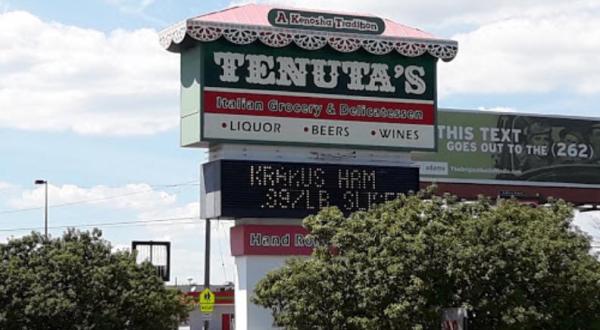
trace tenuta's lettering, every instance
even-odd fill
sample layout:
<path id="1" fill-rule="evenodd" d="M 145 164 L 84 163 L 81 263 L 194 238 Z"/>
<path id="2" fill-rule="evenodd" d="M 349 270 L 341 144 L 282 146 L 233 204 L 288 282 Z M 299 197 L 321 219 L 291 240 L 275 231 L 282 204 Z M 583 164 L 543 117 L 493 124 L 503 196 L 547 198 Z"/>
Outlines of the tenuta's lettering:
<path id="1" fill-rule="evenodd" d="M 356 61 L 343 61 L 281 56 L 270 56 L 259 54 L 247 54 L 227 52 L 215 52 L 213 56 L 214 62 L 221 67 L 222 72 L 218 77 L 223 82 L 235 83 L 240 81 L 238 74 L 243 72 L 246 76 L 244 78 L 246 83 L 261 85 L 294 86 L 307 87 L 307 76 L 312 78 L 312 83 L 317 87 L 327 89 L 337 88 L 340 74 L 345 74 L 347 83 L 346 88 L 351 91 L 370 91 L 392 93 L 396 92 L 396 87 L 392 83 L 392 79 L 404 79 L 404 93 L 420 95 L 426 92 L 427 88 L 424 78 L 426 74 L 424 67 L 412 65 L 405 67 L 399 64 L 391 68 L 385 63 L 372 63 Z M 237 70 L 245 66 L 247 70 Z"/>

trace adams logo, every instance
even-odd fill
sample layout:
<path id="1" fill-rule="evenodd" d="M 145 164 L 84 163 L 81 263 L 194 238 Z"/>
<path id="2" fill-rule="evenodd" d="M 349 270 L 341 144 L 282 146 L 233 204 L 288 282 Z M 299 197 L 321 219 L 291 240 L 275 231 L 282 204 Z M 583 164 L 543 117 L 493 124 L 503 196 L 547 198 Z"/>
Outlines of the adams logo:
<path id="1" fill-rule="evenodd" d="M 385 29 L 385 24 L 382 19 L 375 17 L 354 16 L 348 15 L 342 15 L 327 13 L 312 12 L 283 9 L 271 9 L 268 14 L 268 19 L 271 25 L 279 27 L 329 31 L 334 32 L 373 34 L 382 34 Z"/>

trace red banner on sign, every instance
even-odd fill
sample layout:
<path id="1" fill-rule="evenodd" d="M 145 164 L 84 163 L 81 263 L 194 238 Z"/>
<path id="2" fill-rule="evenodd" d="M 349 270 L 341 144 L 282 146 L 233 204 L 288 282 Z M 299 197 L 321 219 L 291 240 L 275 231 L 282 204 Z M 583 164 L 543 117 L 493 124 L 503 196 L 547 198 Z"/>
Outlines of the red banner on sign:
<path id="1" fill-rule="evenodd" d="M 434 115 L 435 111 L 433 101 L 400 101 L 392 99 L 357 97 L 332 95 L 324 98 L 323 94 L 313 96 L 305 93 L 301 95 L 285 95 L 274 92 L 262 92 L 258 93 L 246 92 L 238 92 L 226 89 L 211 89 L 205 88 L 204 95 L 204 113 L 213 113 L 252 116 L 263 116 L 285 118 L 319 119 L 330 121 L 343 121 L 429 125 L 434 125 L 435 120 Z"/>

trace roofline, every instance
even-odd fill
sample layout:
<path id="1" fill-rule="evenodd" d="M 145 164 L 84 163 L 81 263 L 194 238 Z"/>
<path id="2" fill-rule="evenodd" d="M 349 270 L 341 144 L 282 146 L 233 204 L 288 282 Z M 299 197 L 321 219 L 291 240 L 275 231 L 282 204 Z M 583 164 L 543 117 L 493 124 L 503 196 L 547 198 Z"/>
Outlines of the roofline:
<path id="1" fill-rule="evenodd" d="M 185 44 L 214 41 L 222 37 L 235 44 L 244 45 L 259 40 L 265 45 L 275 48 L 281 48 L 293 43 L 306 50 L 316 50 L 328 45 L 337 51 L 344 53 L 353 52 L 361 48 L 375 55 L 382 55 L 390 53 L 394 50 L 401 55 L 409 57 L 417 57 L 426 53 L 445 61 L 451 61 L 456 55 L 458 51 L 458 42 L 453 40 L 433 38 L 409 38 L 324 31 L 319 31 L 295 28 L 291 29 L 272 26 L 252 25 L 208 21 L 196 18 L 192 18 L 180 22 L 159 32 L 159 40 L 162 46 L 169 51 L 178 53 L 187 48 Z"/>

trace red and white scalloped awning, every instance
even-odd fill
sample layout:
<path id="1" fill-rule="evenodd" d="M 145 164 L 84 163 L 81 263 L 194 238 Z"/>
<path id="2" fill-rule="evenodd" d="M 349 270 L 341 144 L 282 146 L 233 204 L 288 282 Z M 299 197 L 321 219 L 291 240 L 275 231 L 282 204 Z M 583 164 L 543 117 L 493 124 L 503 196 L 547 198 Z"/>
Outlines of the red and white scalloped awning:
<path id="1" fill-rule="evenodd" d="M 385 29 L 381 35 L 371 35 L 311 30 L 305 29 L 276 27 L 270 24 L 267 17 L 272 6 L 253 4 L 248 4 L 198 16 L 179 23 L 160 32 L 159 36 L 161 45 L 170 51 L 177 52 L 196 42 L 207 42 L 216 40 L 222 37 L 232 43 L 241 45 L 249 44 L 258 40 L 268 46 L 276 48 L 284 47 L 293 43 L 301 48 L 309 50 L 316 50 L 328 45 L 337 51 L 346 53 L 355 51 L 362 48 L 370 53 L 377 55 L 387 54 L 393 51 L 405 56 L 412 57 L 420 56 L 426 53 L 445 61 L 450 61 L 457 55 L 458 45 L 456 41 L 437 38 L 426 32 L 385 19 Z"/>

